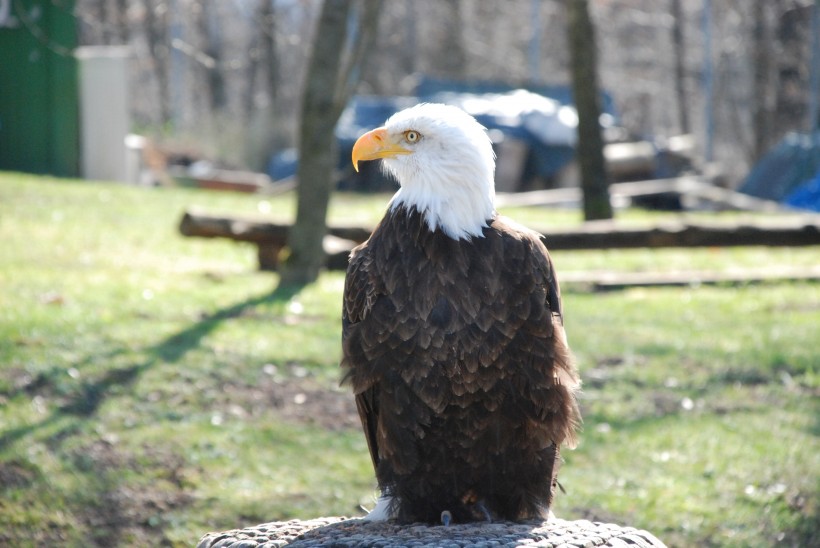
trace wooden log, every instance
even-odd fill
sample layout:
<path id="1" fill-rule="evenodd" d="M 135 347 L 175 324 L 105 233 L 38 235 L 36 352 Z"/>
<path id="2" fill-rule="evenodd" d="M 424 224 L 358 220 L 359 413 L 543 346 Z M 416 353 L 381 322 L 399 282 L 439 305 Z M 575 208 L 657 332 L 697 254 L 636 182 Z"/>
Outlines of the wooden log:
<path id="1" fill-rule="evenodd" d="M 259 268 L 260 270 L 273 272 L 277 271 L 280 263 L 279 259 L 282 248 L 282 246 L 273 244 L 257 243 L 257 257 Z"/>
<path id="2" fill-rule="evenodd" d="M 787 222 L 732 225 L 718 225 L 673 223 L 642 228 L 628 228 L 616 227 L 612 222 L 588 223 L 579 229 L 567 231 L 552 231 L 545 234 L 543 238 L 548 248 L 554 250 L 606 249 L 625 248 L 768 246 L 803 246 L 820 245 L 820 222 L 798 221 Z"/>
<path id="3" fill-rule="evenodd" d="M 649 176 L 654 169 L 657 156 L 657 150 L 653 143 L 646 141 L 611 143 L 604 146 L 604 154 L 608 173 L 615 178 L 636 178 L 633 176 Z"/>
<path id="4" fill-rule="evenodd" d="M 265 222 L 261 220 L 216 216 L 190 211 L 184 213 L 179 225 L 180 233 L 187 237 L 223 238 L 256 244 L 258 261 L 260 270 L 275 271 L 279 268 L 279 256 L 286 245 L 290 225 Z M 356 244 L 366 240 L 370 234 L 370 230 L 359 227 L 345 226 L 331 227 L 323 243 L 326 254 L 326 266 L 331 269 L 344 270 L 347 266 L 349 253 Z"/>
<path id="5" fill-rule="evenodd" d="M 724 271 L 644 272 L 563 272 L 559 276 L 562 287 L 580 287 L 597 291 L 613 290 L 637 287 L 662 287 L 714 285 L 742 285 L 788 281 L 820 281 L 820 266 L 816 267 L 791 267 L 747 269 L 732 269 Z"/>
<path id="6" fill-rule="evenodd" d="M 257 243 L 277 244 L 281 247 L 286 244 L 289 225 L 270 223 L 259 220 L 225 217 L 209 215 L 193 211 L 185 212 L 180 222 L 179 229 L 182 234 L 186 236 L 210 238 L 226 238 L 238 241 Z"/>
<path id="7" fill-rule="evenodd" d="M 622 227 L 611 221 L 587 223 L 575 229 L 563 231 L 542 231 L 544 242 L 550 250 L 577 250 L 633 248 L 765 246 L 803 246 L 820 245 L 820 219 L 806 216 L 773 221 L 739 224 L 672 223 L 647 227 Z M 265 222 L 260 220 L 220 217 L 187 211 L 180 222 L 179 231 L 186 236 L 229 239 L 253 243 L 259 246 L 260 267 L 267 270 L 276 269 L 280 252 L 287 243 L 288 225 Z M 325 243 L 328 268 L 346 269 L 348 252 L 358 243 L 365 241 L 370 236 L 370 228 L 349 226 L 330 226 Z"/>
<path id="8" fill-rule="evenodd" d="M 281 246 L 286 245 L 290 224 L 274 223 L 259 219 L 217 216 L 195 211 L 186 211 L 180 221 L 179 230 L 184 236 L 212 238 L 226 238 L 238 241 L 257 243 L 277 244 Z M 369 236 L 372 229 L 356 226 L 331 226 L 328 230 L 328 234 L 341 239 L 357 242 L 364 242 Z"/>

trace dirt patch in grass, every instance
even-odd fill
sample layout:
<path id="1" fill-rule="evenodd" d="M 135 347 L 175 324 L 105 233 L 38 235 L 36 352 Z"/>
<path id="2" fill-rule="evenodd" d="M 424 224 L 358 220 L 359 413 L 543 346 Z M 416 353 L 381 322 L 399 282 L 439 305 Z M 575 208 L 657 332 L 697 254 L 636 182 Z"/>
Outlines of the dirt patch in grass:
<path id="1" fill-rule="evenodd" d="M 24 488 L 31 484 L 37 478 L 37 472 L 26 462 L 17 459 L 5 462 L 0 462 L 0 490 L 4 491 L 9 489 Z"/>
<path id="2" fill-rule="evenodd" d="M 166 491 L 145 486 L 135 489 L 121 486 L 109 491 L 105 492 L 96 505 L 84 506 L 75 516 L 89 527 L 90 535 L 98 546 L 132 545 L 137 546 L 163 545 L 170 542 L 164 532 L 164 527 L 169 521 L 168 513 L 181 508 L 188 504 L 192 498 L 183 493 Z"/>
<path id="3" fill-rule="evenodd" d="M 51 447 L 72 471 L 74 480 L 48 476 L 32 464 L 19 459 L 0 462 L 0 494 L 18 502 L 20 524 L 10 524 L 0 529 L 0 546 L 54 546 L 72 545 L 81 537 L 85 546 L 155 546 L 172 545 L 167 533 L 176 513 L 182 511 L 194 501 L 191 487 L 185 478 L 187 464 L 182 456 L 166 448 L 140 447 L 136 451 L 119 441 L 99 438 L 79 446 L 65 450 L 58 443 Z M 41 513 L 40 517 L 26 525 L 21 524 L 31 518 L 26 512 Z"/>
<path id="4" fill-rule="evenodd" d="M 219 420 L 219 415 L 239 418 L 256 417 L 266 414 L 272 414 L 283 421 L 299 424 L 307 424 L 333 431 L 357 429 L 361 426 L 353 395 L 345 388 L 338 388 L 311 377 L 301 378 L 267 378 L 254 385 L 234 383 L 225 383 L 220 386 L 215 398 L 215 420 Z"/>
<path id="5" fill-rule="evenodd" d="M 86 498 L 85 504 L 79 508 L 75 517 L 89 529 L 90 535 L 99 546 L 132 545 L 161 545 L 166 540 L 163 530 L 168 521 L 170 513 L 191 503 L 193 498 L 187 487 L 184 475 L 186 463 L 183 457 L 165 448 L 142 447 L 139 453 L 127 452 L 115 442 L 100 439 L 71 452 L 71 458 L 78 469 L 93 473 L 96 480 Z M 124 478 L 136 478 L 130 482 Z"/>
<path id="6" fill-rule="evenodd" d="M 289 420 L 317 425 L 332 431 L 347 429 L 356 429 L 361 427 L 360 421 L 352 393 L 340 390 L 333 390 L 326 387 L 316 386 L 311 383 L 295 382 L 291 381 L 282 385 L 267 386 L 267 392 L 278 414 Z"/>

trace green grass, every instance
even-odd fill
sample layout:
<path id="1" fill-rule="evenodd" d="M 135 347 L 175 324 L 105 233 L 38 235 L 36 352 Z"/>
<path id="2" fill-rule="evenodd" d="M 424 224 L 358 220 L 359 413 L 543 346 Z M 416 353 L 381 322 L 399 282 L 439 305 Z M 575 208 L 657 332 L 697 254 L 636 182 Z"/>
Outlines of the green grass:
<path id="1" fill-rule="evenodd" d="M 184 208 L 197 205 L 215 212 L 266 215 L 287 221 L 295 208 L 292 194 L 273 198 L 178 189 L 146 189 L 0 173 L 0 545 L 192 545 L 204 532 L 296 517 L 358 514 L 358 505 L 372 503 L 374 483 L 366 446 L 347 390 L 338 387 L 341 273 L 329 273 L 297 294 L 276 290 L 276 276 L 256 271 L 255 249 L 247 244 L 181 238 L 175 229 Z M 568 493 L 559 495 L 554 509 L 559 517 L 607 520 L 649 529 L 672 546 L 806 546 L 820 543 L 820 335 L 820 284 L 780 283 L 743 286 L 635 289 L 603 294 L 565 288 L 566 323 L 585 383 L 582 404 L 586 422 L 579 449 L 565 452 L 561 480 Z M 820 247 L 555 252 L 558 271 L 716 270 L 777 264 L 817 265 Z M 330 206 L 332 222 L 373 224 L 384 209 L 387 196 L 335 195 Z M 517 209 L 504 212 L 533 226 L 555 228 L 579 223 L 577 211 Z M 618 221 L 631 224 L 668 220 L 670 216 L 629 210 Z"/>
<path id="2" fill-rule="evenodd" d="M 557 512 L 576 512 L 645 526 L 671 545 L 767 546 L 781 538 L 788 545 L 811 545 L 818 537 L 818 474 L 820 467 L 818 436 L 818 361 L 820 357 L 817 329 L 820 294 L 817 287 L 798 283 L 740 288 L 656 289 L 599 295 L 569 295 L 567 301 L 570 334 L 586 383 L 583 404 L 586 426 L 580 450 L 564 453 L 567 461 L 562 477 L 570 495 L 559 499 Z M 581 320 L 583 329 L 572 330 L 573 321 Z M 603 338 L 584 335 L 607 333 Z"/>

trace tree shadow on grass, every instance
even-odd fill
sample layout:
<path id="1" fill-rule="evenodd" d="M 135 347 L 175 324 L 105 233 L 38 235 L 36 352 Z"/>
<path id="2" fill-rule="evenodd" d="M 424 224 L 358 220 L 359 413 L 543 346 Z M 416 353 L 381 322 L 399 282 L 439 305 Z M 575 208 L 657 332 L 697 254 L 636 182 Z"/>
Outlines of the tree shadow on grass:
<path id="1" fill-rule="evenodd" d="M 298 294 L 305 286 L 279 286 L 273 292 L 254 297 L 222 309 L 202 318 L 199 322 L 171 336 L 149 350 L 160 360 L 172 363 L 178 361 L 189 351 L 199 346 L 202 340 L 224 321 L 239 317 L 246 311 L 260 305 L 288 301 Z"/>
<path id="2" fill-rule="evenodd" d="M 279 286 L 272 292 L 249 298 L 208 315 L 186 328 L 176 333 L 145 350 L 149 358 L 143 361 L 108 370 L 97 378 L 81 383 L 79 387 L 70 394 L 66 401 L 40 421 L 0 433 L 0 451 L 24 437 L 55 423 L 65 417 L 76 417 L 82 419 L 88 419 L 94 416 L 105 401 L 118 389 L 131 386 L 147 371 L 160 364 L 169 364 L 177 362 L 189 352 L 199 346 L 204 338 L 225 321 L 241 316 L 245 311 L 261 305 L 279 302 L 286 302 L 298 294 L 305 287 L 302 285 Z M 45 389 L 50 382 L 46 374 L 43 379 L 39 379 L 35 391 Z M 108 354 L 112 359 L 125 351 L 120 349 Z M 99 361 L 99 356 L 90 356 L 83 361 Z M 72 431 L 76 431 L 76 425 L 65 427 Z M 75 363 L 74 367 L 83 365 Z"/>

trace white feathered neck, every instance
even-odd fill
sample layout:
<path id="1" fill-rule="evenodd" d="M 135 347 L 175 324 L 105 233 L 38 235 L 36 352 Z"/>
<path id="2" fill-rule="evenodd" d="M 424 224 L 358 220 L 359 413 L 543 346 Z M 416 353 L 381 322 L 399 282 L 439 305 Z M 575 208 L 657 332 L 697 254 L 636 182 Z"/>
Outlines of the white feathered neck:
<path id="1" fill-rule="evenodd" d="M 495 215 L 494 199 L 495 195 L 494 179 L 495 157 L 490 140 L 485 129 L 475 119 L 458 108 L 439 104 L 420 104 L 393 115 L 385 124 L 388 134 L 402 142 L 413 153 L 384 159 L 383 166 L 395 176 L 401 187 L 391 201 L 391 209 L 403 206 L 417 208 L 424 216 L 430 230 L 440 229 L 453 239 L 468 239 L 482 236 L 482 230 Z M 405 137 L 411 129 L 421 136 L 416 143 L 409 142 Z"/>

